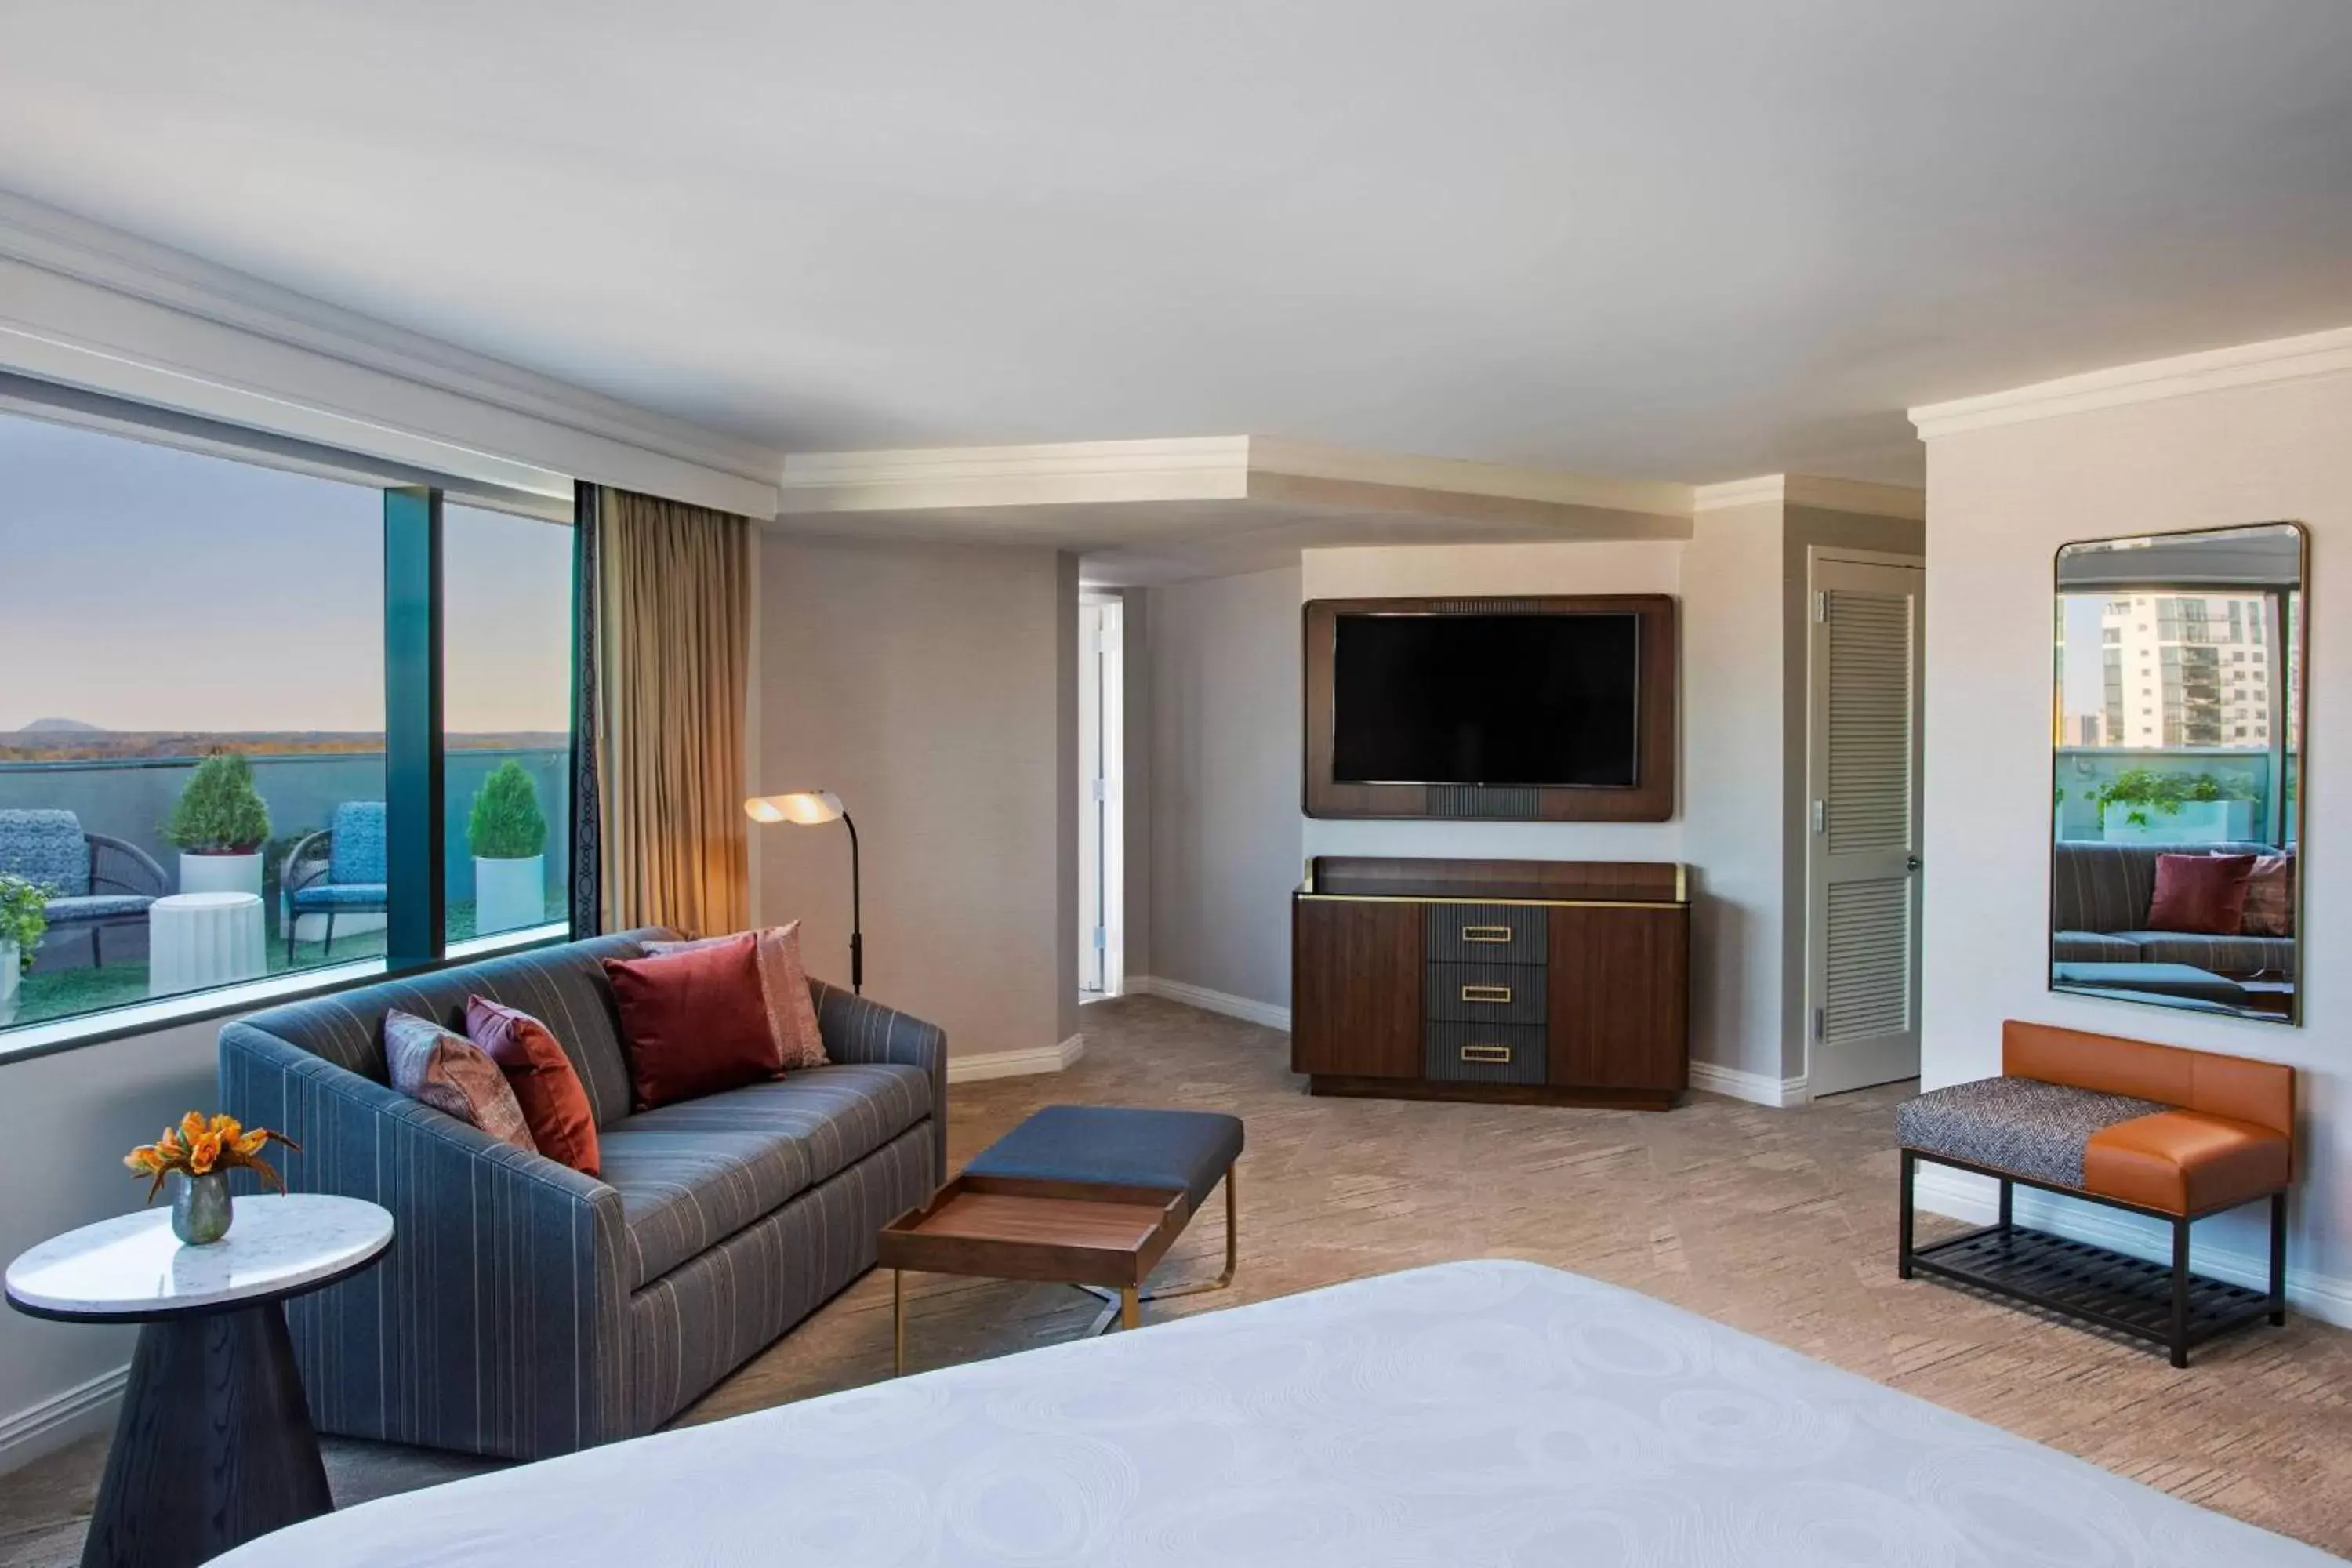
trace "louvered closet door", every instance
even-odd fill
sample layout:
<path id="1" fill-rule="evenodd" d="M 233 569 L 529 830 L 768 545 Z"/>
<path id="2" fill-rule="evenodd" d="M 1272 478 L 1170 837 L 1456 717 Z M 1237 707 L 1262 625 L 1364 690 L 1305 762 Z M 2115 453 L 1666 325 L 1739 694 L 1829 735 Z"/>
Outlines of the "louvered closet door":
<path id="1" fill-rule="evenodd" d="M 1924 632 L 1920 568 L 1817 556 L 1813 563 L 1809 751 L 1808 1089 L 1816 1096 L 1915 1077 L 1919 1071 L 1921 672 Z"/>

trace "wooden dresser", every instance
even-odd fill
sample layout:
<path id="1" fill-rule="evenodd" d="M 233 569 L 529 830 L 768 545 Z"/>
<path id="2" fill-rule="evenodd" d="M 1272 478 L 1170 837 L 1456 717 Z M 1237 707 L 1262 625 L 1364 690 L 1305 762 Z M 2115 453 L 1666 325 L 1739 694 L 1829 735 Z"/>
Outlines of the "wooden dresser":
<path id="1" fill-rule="evenodd" d="M 1685 870 L 1680 864 L 1421 859 L 1317 857 L 1294 899 L 1293 1070 L 1308 1075 L 1310 1093 L 1667 1109 L 1688 1082 L 1689 913 Z"/>

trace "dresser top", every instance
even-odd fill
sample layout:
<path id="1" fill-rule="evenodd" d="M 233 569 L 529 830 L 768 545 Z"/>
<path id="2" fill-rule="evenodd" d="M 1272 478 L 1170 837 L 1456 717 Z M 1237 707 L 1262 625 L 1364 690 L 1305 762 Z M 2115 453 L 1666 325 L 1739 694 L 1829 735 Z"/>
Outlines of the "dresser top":
<path id="1" fill-rule="evenodd" d="M 1458 859 L 1321 856 L 1308 860 L 1301 896 L 1321 898 L 1544 903 L 1622 903 L 1678 905 L 1687 902 L 1686 868 L 1679 862 L 1622 862 Z"/>

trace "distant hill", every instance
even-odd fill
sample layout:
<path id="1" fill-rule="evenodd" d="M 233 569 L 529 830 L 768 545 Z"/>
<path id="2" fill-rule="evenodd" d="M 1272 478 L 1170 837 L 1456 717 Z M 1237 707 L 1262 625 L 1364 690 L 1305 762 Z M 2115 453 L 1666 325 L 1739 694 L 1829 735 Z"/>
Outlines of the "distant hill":
<path id="1" fill-rule="evenodd" d="M 34 720 L 16 733 L 24 735 L 65 732 L 95 734 L 105 732 L 100 727 L 68 718 L 49 717 Z"/>

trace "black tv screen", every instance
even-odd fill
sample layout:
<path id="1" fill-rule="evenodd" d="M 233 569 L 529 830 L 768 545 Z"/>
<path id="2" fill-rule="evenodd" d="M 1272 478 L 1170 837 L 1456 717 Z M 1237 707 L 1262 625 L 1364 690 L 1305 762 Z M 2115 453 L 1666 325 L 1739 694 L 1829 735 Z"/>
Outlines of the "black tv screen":
<path id="1" fill-rule="evenodd" d="M 1624 787 L 1638 783 L 1639 615 L 1628 614 L 1341 614 L 1335 618 L 1333 778 L 1342 783 Z"/>

